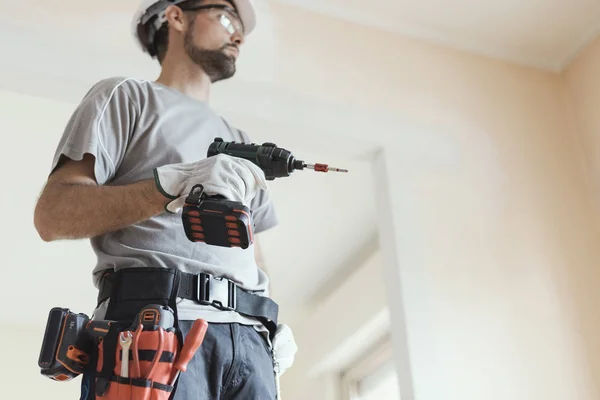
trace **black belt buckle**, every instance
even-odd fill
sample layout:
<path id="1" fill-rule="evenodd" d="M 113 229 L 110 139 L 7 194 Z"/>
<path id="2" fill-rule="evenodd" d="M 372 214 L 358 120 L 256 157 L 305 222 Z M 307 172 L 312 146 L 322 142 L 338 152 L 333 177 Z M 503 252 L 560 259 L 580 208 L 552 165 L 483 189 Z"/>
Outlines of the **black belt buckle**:
<path id="1" fill-rule="evenodd" d="M 210 305 L 224 311 L 228 310 L 231 311 L 236 309 L 236 287 L 235 283 L 225 278 L 216 278 L 208 274 L 201 273 L 196 276 L 196 292 L 195 297 L 197 302 L 204 305 Z"/>

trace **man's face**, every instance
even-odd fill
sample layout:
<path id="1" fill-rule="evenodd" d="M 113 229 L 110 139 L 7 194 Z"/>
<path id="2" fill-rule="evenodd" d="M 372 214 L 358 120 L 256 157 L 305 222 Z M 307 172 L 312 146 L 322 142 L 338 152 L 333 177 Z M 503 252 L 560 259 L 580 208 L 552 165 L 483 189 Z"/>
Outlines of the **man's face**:
<path id="1" fill-rule="evenodd" d="M 240 33 L 241 21 L 229 1 L 221 0 L 205 0 L 200 6 L 214 5 L 219 6 L 229 6 L 225 8 L 215 8 L 194 10 L 190 11 L 190 24 L 184 36 L 184 50 L 191 60 L 202 68 L 213 82 L 230 78 L 235 74 L 236 68 L 235 62 L 239 54 L 239 47 L 243 42 L 243 31 Z"/>

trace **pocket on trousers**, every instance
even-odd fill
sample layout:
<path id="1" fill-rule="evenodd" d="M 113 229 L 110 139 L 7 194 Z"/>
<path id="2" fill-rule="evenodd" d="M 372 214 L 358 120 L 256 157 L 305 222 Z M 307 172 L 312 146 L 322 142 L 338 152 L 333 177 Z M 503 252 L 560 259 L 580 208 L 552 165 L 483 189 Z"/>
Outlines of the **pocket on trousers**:
<path id="1" fill-rule="evenodd" d="M 248 334 L 256 338 L 256 340 L 260 341 L 261 344 L 263 349 L 264 349 L 267 354 L 269 358 L 273 359 L 272 349 L 270 345 L 265 336 L 269 333 L 265 332 L 261 332 L 257 330 L 253 326 L 249 326 L 248 328 L 251 332 Z"/>

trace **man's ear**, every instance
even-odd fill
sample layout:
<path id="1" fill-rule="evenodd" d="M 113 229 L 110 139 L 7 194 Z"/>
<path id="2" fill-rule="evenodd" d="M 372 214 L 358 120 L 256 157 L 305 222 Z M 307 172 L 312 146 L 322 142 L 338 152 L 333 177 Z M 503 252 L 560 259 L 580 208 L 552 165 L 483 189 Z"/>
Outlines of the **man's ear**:
<path id="1" fill-rule="evenodd" d="M 170 5 L 165 11 L 165 16 L 169 27 L 179 32 L 185 31 L 189 22 L 184 13 L 182 9 L 175 5 Z"/>

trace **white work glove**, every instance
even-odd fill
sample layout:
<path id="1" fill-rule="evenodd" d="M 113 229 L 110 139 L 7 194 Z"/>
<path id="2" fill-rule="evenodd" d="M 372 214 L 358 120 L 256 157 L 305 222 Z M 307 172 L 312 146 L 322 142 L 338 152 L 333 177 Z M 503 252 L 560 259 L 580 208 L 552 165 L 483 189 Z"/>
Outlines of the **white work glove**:
<path id="1" fill-rule="evenodd" d="M 263 171 L 255 164 L 242 158 L 219 154 L 195 162 L 187 163 L 171 164 L 160 167 L 154 169 L 155 182 L 160 192 L 171 201 L 164 208 L 171 213 L 177 213 L 185 205 L 185 199 L 190 193 L 193 187 L 198 184 L 203 185 L 206 195 L 221 195 L 229 200 L 240 202 L 247 206 L 260 190 L 267 190 L 266 180 Z"/>
<path id="2" fill-rule="evenodd" d="M 278 368 L 278 375 L 282 375 L 287 369 L 291 367 L 294 361 L 296 353 L 298 349 L 297 345 L 290 327 L 284 324 L 279 324 L 275 335 L 272 341 L 273 349 L 273 356 Z"/>

